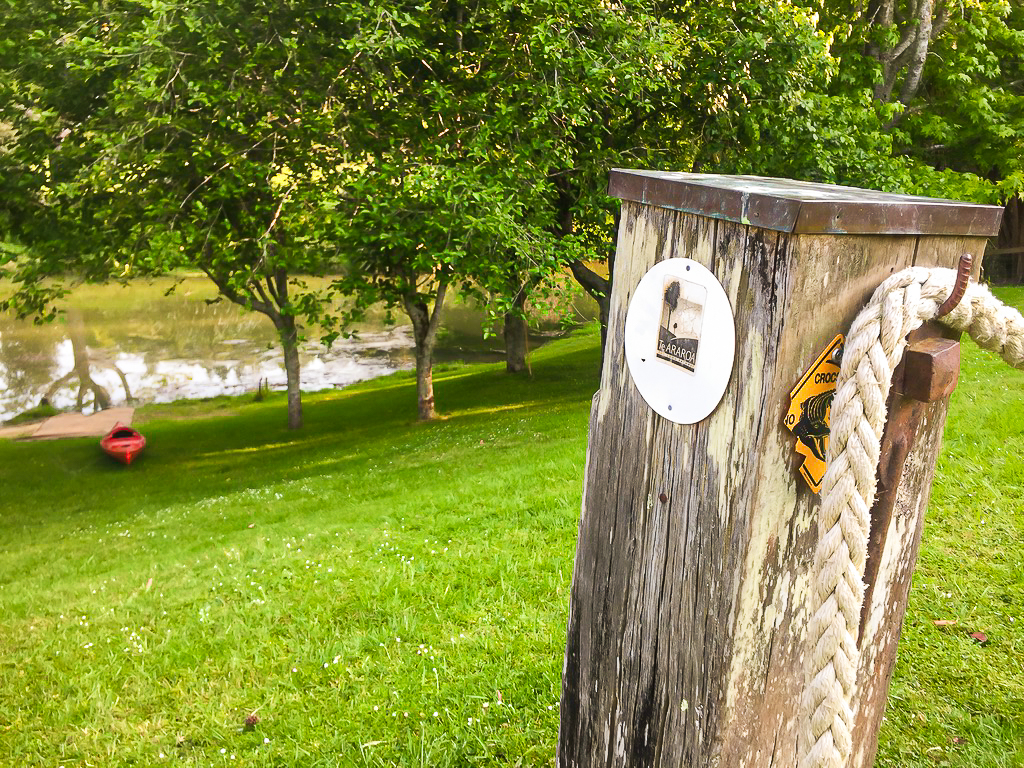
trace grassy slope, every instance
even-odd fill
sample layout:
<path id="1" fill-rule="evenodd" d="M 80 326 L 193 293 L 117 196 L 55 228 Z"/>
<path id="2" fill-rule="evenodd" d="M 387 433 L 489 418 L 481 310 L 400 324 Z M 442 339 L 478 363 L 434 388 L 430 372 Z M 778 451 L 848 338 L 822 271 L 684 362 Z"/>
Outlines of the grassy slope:
<path id="1" fill-rule="evenodd" d="M 184 408 L 211 418 L 176 420 L 181 409 L 156 407 L 145 427 L 152 448 L 126 472 L 99 455 L 93 440 L 27 444 L 0 443 L 0 759 L 5 765 L 151 765 L 163 754 L 187 764 L 312 765 L 455 765 L 547 762 L 553 750 L 566 612 L 584 455 L 587 403 L 596 386 L 597 336 L 589 332 L 536 355 L 534 381 L 511 380 L 496 366 L 452 369 L 439 375 L 438 398 L 452 410 L 448 421 L 414 425 L 413 381 L 407 374 L 307 399 L 307 429 L 299 436 L 283 430 L 283 401 L 241 405 L 228 399 Z M 239 729 L 254 709 L 261 720 L 250 732 Z"/>
<path id="2" fill-rule="evenodd" d="M 106 462 L 90 440 L 0 445 L 0 765 L 412 765 L 549 765 L 557 729 L 557 703 L 590 397 L 596 387 L 597 336 L 591 331 L 537 351 L 532 381 L 508 379 L 498 366 L 455 367 L 439 374 L 438 399 L 450 418 L 432 425 L 413 424 L 412 379 L 406 374 L 307 399 L 307 429 L 299 436 L 281 429 L 283 403 L 275 398 L 259 404 L 230 399 L 145 410 L 151 449 L 128 471 Z M 1007 766 L 1024 764 L 1024 642 L 1021 481 L 1024 477 L 1024 377 L 968 348 L 936 485 L 879 760 L 884 766 Z M 960 618 L 955 631 L 937 630 L 932 618 Z M 983 648 L 966 636 L 977 628 L 992 638 Z M 254 710 L 260 721 L 247 730 L 243 721 Z"/>

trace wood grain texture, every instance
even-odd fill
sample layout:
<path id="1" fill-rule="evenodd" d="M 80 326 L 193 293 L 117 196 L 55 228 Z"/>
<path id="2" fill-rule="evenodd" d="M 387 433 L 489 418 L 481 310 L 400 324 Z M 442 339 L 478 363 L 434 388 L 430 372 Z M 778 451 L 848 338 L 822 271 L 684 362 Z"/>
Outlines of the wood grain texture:
<path id="1" fill-rule="evenodd" d="M 798 481 L 792 438 L 782 425 L 791 386 L 836 333 L 844 331 L 882 278 L 920 258 L 934 264 L 962 243 L 921 254 L 916 237 L 798 236 L 626 201 L 622 211 L 601 390 L 594 398 L 564 668 L 558 760 L 560 766 L 793 766 L 797 752 L 796 712 L 804 675 L 802 645 L 808 610 L 805 604 L 816 533 L 814 525 L 818 499 Z M 736 319 L 736 352 L 732 379 L 720 406 L 699 425 L 678 425 L 661 419 L 647 406 L 633 384 L 625 362 L 623 332 L 629 300 L 642 276 L 658 261 L 673 257 L 691 257 L 714 272 L 730 297 Z M 941 432 L 942 417 L 927 420 L 933 437 Z M 909 472 L 907 482 L 924 482 L 925 476 Z"/>

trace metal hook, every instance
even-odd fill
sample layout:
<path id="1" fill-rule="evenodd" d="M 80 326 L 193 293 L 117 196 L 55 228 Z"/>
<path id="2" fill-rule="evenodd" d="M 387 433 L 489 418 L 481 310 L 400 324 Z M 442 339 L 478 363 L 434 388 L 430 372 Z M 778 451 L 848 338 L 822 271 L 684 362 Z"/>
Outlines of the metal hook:
<path id="1" fill-rule="evenodd" d="M 970 275 L 973 264 L 973 258 L 970 254 L 966 253 L 960 257 L 955 285 L 949 297 L 942 303 L 938 309 L 936 317 L 940 318 L 950 313 L 961 301 L 965 293 L 970 280 Z"/>

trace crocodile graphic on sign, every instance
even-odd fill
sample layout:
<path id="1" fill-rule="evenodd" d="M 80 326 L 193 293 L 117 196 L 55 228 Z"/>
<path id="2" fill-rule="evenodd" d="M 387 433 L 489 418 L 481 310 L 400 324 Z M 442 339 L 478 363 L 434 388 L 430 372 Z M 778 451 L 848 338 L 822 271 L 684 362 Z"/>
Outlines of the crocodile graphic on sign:
<path id="1" fill-rule="evenodd" d="M 669 274 L 664 279 L 663 303 L 656 354 L 658 359 L 690 373 L 694 373 L 701 332 L 705 304 L 707 300 L 707 291 L 705 287 Z"/>
<path id="2" fill-rule="evenodd" d="M 801 378 L 791 392 L 791 404 L 783 422 L 798 438 L 794 449 L 805 458 L 798 471 L 814 492 L 819 494 L 826 467 L 826 457 L 828 446 L 831 404 L 835 394 L 836 383 L 841 363 L 845 340 L 842 334 L 836 336 Z"/>

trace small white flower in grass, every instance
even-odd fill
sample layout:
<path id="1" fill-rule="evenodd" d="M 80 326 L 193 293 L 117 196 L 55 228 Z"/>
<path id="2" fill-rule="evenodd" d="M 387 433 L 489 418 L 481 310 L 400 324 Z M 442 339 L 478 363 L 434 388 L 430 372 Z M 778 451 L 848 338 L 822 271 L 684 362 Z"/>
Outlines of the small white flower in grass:
<path id="1" fill-rule="evenodd" d="M 292 670 L 293 673 L 297 673 L 297 668 L 293 667 Z"/>
<path id="2" fill-rule="evenodd" d="M 270 743 L 270 739 L 266 737 L 265 737 L 263 741 L 264 744 L 268 744 Z"/>
<path id="3" fill-rule="evenodd" d="M 323 665 L 323 668 L 327 669 L 329 665 L 326 661 Z"/>
<path id="4" fill-rule="evenodd" d="M 408 717 L 409 715 L 409 713 L 408 712 L 404 712 L 404 717 Z"/>
<path id="5" fill-rule="evenodd" d="M 221 748 L 220 751 L 221 754 L 226 754 L 226 748 Z"/>
<path id="6" fill-rule="evenodd" d="M 488 702 L 484 702 L 482 705 L 483 708 L 486 709 L 489 707 L 489 703 Z"/>
<path id="7" fill-rule="evenodd" d="M 433 713 L 433 717 L 439 717 L 439 712 L 435 711 Z"/>
<path id="8" fill-rule="evenodd" d="M 379 710 L 379 706 L 377 705 L 376 704 L 373 708 L 374 711 L 378 711 Z"/>

